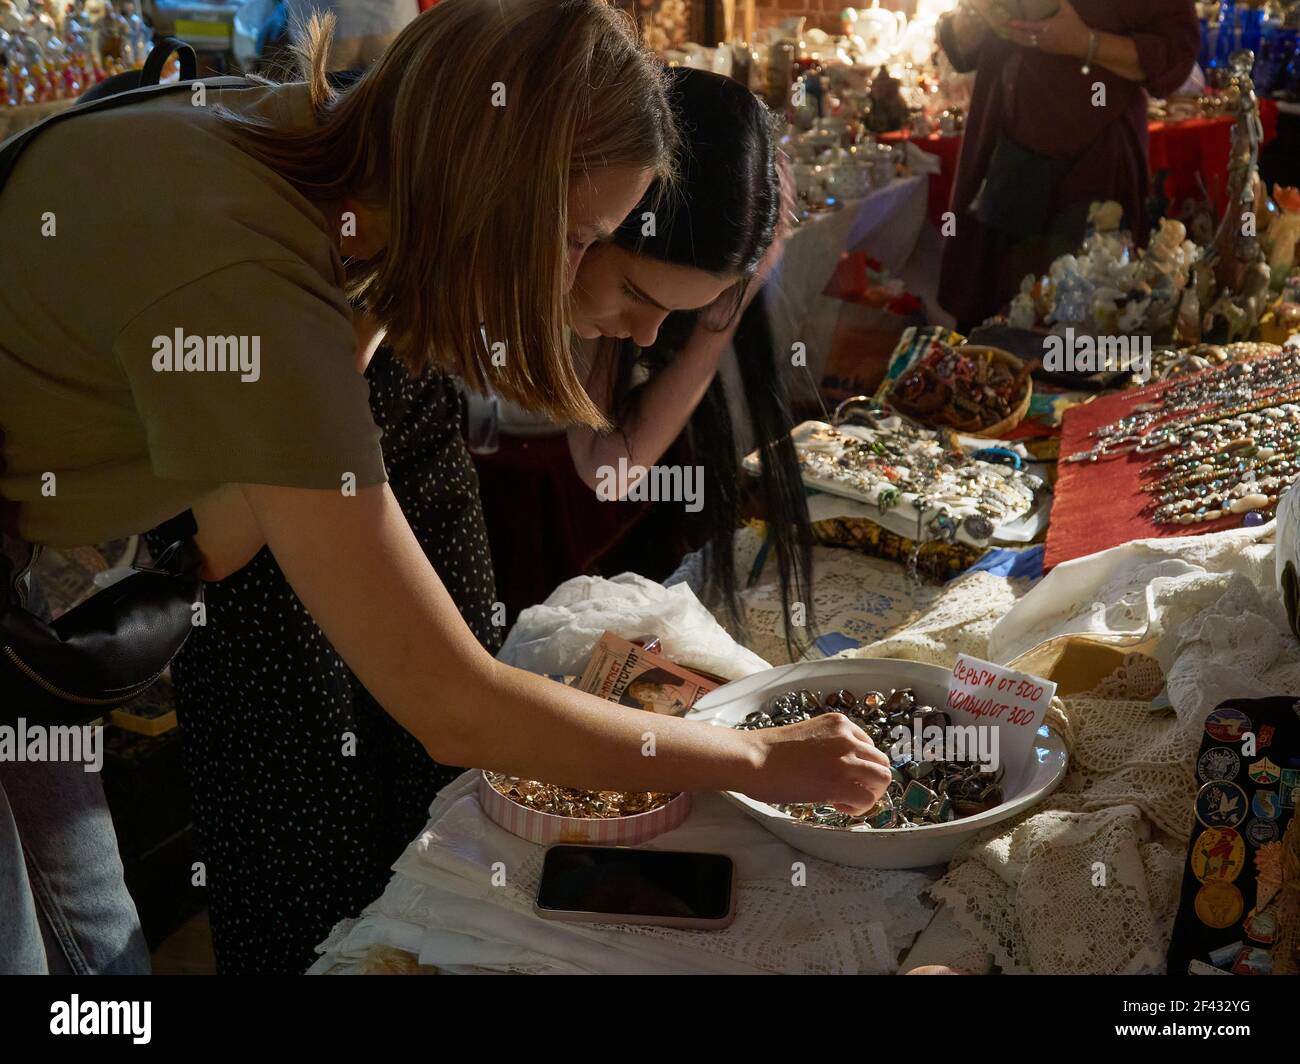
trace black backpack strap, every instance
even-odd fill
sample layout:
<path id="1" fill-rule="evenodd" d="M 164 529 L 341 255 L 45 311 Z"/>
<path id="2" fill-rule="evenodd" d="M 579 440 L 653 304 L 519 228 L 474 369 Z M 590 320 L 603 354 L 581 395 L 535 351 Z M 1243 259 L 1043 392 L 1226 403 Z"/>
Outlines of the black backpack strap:
<path id="1" fill-rule="evenodd" d="M 154 531 L 166 546 L 154 561 L 153 570 L 171 575 L 192 577 L 196 575 L 201 565 L 201 557 L 194 540 L 198 530 L 192 510 L 186 510 L 158 526 Z"/>
<path id="2" fill-rule="evenodd" d="M 151 50 L 143 66 L 139 83 L 141 87 L 145 87 L 159 84 L 164 66 L 172 54 L 179 54 L 179 79 L 182 83 L 197 79 L 197 55 L 192 46 L 174 37 L 164 37 L 159 40 Z"/>
<path id="3" fill-rule="evenodd" d="M 82 93 L 77 100 L 78 105 L 139 88 L 159 84 L 164 66 L 172 54 L 179 53 L 180 61 L 179 80 L 187 82 L 197 79 L 197 56 L 191 46 L 173 37 L 166 37 L 159 40 L 152 49 L 142 68 L 125 71 L 108 77 Z"/>

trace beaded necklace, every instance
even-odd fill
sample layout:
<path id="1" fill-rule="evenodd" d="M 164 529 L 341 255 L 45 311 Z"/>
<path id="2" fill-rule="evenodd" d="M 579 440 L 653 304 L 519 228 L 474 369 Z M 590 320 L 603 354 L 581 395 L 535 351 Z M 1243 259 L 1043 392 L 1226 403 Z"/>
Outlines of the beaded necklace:
<path id="1" fill-rule="evenodd" d="M 1141 489 L 1154 497 L 1146 509 L 1155 523 L 1188 525 L 1268 509 L 1300 474 L 1300 353 L 1288 349 L 1280 353 L 1230 365 L 1173 381 L 1132 413 L 1092 432 L 1093 448 L 1066 458 L 1066 462 L 1094 462 L 1124 454 L 1151 456 L 1176 449 L 1176 453 L 1155 459 L 1150 471 L 1155 477 Z"/>

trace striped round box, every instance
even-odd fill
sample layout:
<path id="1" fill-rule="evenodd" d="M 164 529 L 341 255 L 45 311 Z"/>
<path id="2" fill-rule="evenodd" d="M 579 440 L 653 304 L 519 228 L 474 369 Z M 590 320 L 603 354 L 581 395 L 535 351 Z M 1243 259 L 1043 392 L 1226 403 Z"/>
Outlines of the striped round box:
<path id="1" fill-rule="evenodd" d="M 680 825 L 691 811 L 691 795 L 684 792 L 656 810 L 624 817 L 600 819 L 564 817 L 527 808 L 503 795 L 493 787 L 485 774 L 481 774 L 478 791 L 480 803 L 488 818 L 505 830 L 528 841 L 543 845 L 566 843 L 589 845 L 638 845 Z"/>

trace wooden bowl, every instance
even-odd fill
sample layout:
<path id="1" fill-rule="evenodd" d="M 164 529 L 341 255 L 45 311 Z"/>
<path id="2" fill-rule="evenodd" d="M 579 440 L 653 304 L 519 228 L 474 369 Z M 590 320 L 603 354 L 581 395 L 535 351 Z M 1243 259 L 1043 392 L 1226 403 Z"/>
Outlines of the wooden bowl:
<path id="1" fill-rule="evenodd" d="M 1009 416 L 993 424 L 977 428 L 969 428 L 948 424 L 942 426 L 965 435 L 983 438 L 996 438 L 1002 436 L 1017 427 L 1025 417 L 1030 407 L 1033 392 L 1032 379 L 1026 373 L 1023 393 Z M 1020 374 L 1026 365 L 1023 361 L 1005 350 L 991 346 L 966 344 L 953 349 L 969 355 L 988 354 L 993 361 L 1004 363 L 1013 373 Z M 920 419 L 932 427 L 939 427 L 941 423 Z M 905 378 L 914 367 L 909 366 L 899 379 Z M 890 390 L 898 384 L 896 380 Z"/>
<path id="2" fill-rule="evenodd" d="M 966 434 L 982 438 L 998 438 L 1018 427 L 1028 412 L 1032 401 L 1033 389 L 1032 378 L 1026 374 L 1025 381 L 1024 394 L 1008 417 L 994 424 Z M 999 348 L 976 345 L 965 345 L 958 349 L 968 353 L 989 353 L 995 361 L 1004 363 L 1015 373 L 1022 372 L 1025 362 L 1010 353 Z"/>

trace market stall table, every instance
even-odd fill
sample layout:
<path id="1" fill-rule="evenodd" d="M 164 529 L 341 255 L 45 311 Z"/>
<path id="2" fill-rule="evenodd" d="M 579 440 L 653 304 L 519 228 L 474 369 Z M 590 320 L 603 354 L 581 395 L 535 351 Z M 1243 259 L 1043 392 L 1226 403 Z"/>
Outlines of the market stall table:
<path id="1" fill-rule="evenodd" d="M 1165 191 L 1172 208 L 1180 208 L 1186 199 L 1199 199 L 1201 195 L 1197 182 L 1198 174 L 1204 179 L 1206 188 L 1215 199 L 1216 210 L 1221 210 L 1225 193 L 1233 116 L 1225 115 L 1176 122 L 1160 121 L 1150 123 L 1150 171 L 1153 176 L 1164 170 L 1168 175 Z M 913 137 L 909 130 L 881 135 L 883 143 L 900 143 L 907 140 L 941 160 L 941 171 L 930 178 L 927 216 L 934 225 L 941 226 L 944 214 L 950 210 L 953 186 L 963 140 L 960 134 Z M 1265 145 L 1277 136 L 1279 106 L 1277 101 L 1265 99 L 1259 103 Z"/>
<path id="2" fill-rule="evenodd" d="M 1165 389 L 1164 384 L 1153 384 L 1141 389 L 1100 397 L 1091 403 L 1075 406 L 1066 412 L 1063 422 L 1058 476 L 1047 539 L 1045 568 L 1139 539 L 1185 537 L 1190 530 L 1184 525 L 1157 525 L 1144 510 L 1152 496 L 1141 489 L 1149 480 L 1142 474 L 1151 467 L 1150 457 L 1130 453 L 1093 461 L 1068 461 L 1069 456 L 1089 452 L 1096 442 L 1092 432 L 1125 417 Z M 1244 516 L 1235 514 L 1195 526 L 1196 535 L 1242 526 Z"/>
<path id="3" fill-rule="evenodd" d="M 978 570 L 951 582 L 912 623 L 849 655 L 929 661 L 949 667 L 959 652 L 1052 677 L 1081 660 L 1119 663 L 1090 686 L 1062 686 L 1059 723 L 1072 742 L 1070 776 L 1055 794 L 997 836 L 957 856 L 947 870 L 883 873 L 844 868 L 798 855 L 714 795 L 696 794 L 696 812 L 656 846 L 728 851 L 737 857 L 743 886 L 737 924 L 727 933 L 551 924 L 532 915 L 530 901 L 543 850 L 494 828 L 476 807 L 473 773 L 444 791 L 432 806 L 430 823 L 404 854 L 383 897 L 331 934 L 315 972 L 388 971 L 395 950 L 412 972 L 420 961 L 441 971 L 608 971 L 877 970 L 939 962 L 965 970 L 1053 973 L 1154 973 L 1163 969 L 1196 791 L 1192 765 L 1209 709 L 1225 699 L 1300 689 L 1300 650 L 1270 604 L 1275 592 L 1272 525 L 1215 536 L 1139 541 L 1059 569 L 1034 585 Z M 1079 870 L 1102 860 L 1124 890 L 1099 890 Z M 791 890 L 788 868 L 804 859 L 809 885 Z M 506 862 L 507 887 L 492 886 L 488 869 L 493 859 Z M 1178 636 L 1194 627 L 1206 637 L 1190 641 Z M 1097 612 L 1100 599 L 1127 607 Z M 898 965 L 894 949 L 915 942 Z M 923 892 L 943 904 L 932 911 Z M 1151 700 L 1166 687 L 1165 703 Z"/>

